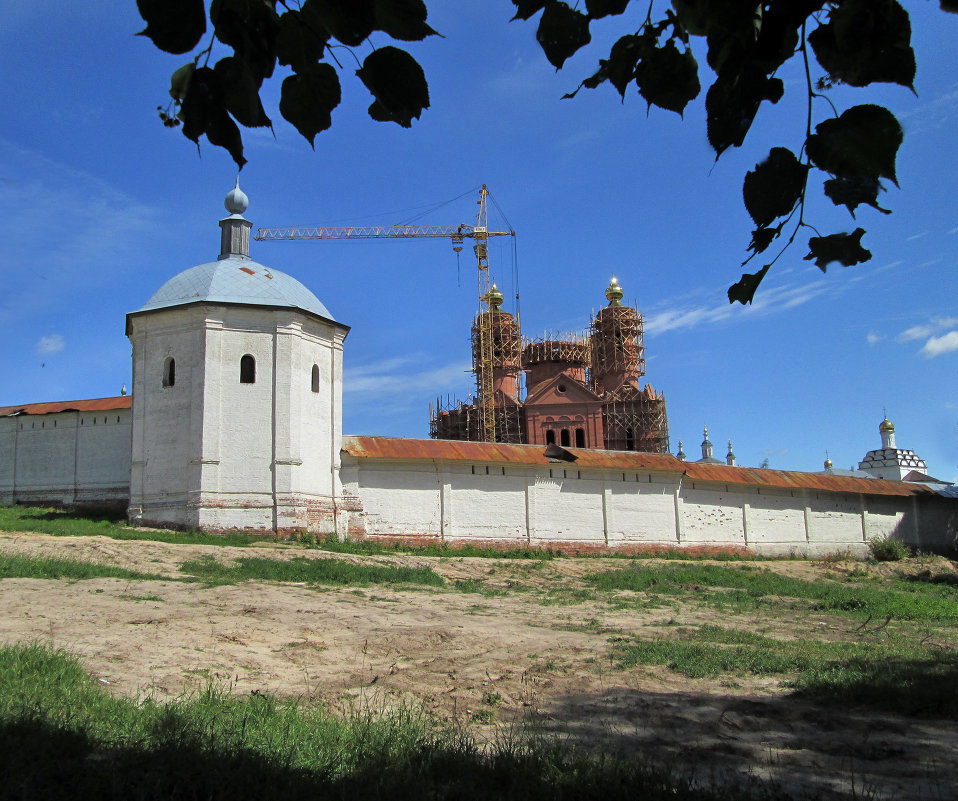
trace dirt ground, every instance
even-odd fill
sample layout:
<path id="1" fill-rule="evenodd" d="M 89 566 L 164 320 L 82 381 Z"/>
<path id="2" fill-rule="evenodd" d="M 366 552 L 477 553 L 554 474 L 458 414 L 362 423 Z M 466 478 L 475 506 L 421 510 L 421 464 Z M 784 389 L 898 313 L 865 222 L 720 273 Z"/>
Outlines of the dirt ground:
<path id="1" fill-rule="evenodd" d="M 261 691 L 322 701 L 335 710 L 412 702 L 441 717 L 471 725 L 489 741 L 529 721 L 543 731 L 597 748 L 623 750 L 653 761 L 693 768 L 701 779 L 741 772 L 772 781 L 798 796 L 824 797 L 958 799 L 958 722 L 908 718 L 869 709 L 811 703 L 788 696 L 778 677 L 692 680 L 658 667 L 616 668 L 609 659 L 611 632 L 625 635 L 660 633 L 666 621 L 702 624 L 713 612 L 701 608 L 617 609 L 590 599 L 544 604 L 545 593 L 558 586 L 574 587 L 584 574 L 623 565 L 621 561 L 593 559 L 513 560 L 409 556 L 352 556 L 269 543 L 262 548 L 275 558 L 305 557 L 431 567 L 448 581 L 482 579 L 488 588 L 519 582 L 526 590 L 497 595 L 461 592 L 451 589 L 331 588 L 255 583 L 215 587 L 172 581 L 6 579 L 0 583 L 0 643 L 40 641 L 75 652 L 106 689 L 132 697 L 176 698 L 213 681 L 238 693 Z M 74 558 L 178 578 L 180 562 L 211 553 L 219 560 L 251 555 L 251 549 L 0 533 L 0 553 Z M 762 566 L 810 579 L 836 567 L 821 563 L 785 561 Z M 810 615 L 792 636 L 820 636 L 834 622 Z M 754 616 L 749 622 L 767 629 L 770 622 Z"/>

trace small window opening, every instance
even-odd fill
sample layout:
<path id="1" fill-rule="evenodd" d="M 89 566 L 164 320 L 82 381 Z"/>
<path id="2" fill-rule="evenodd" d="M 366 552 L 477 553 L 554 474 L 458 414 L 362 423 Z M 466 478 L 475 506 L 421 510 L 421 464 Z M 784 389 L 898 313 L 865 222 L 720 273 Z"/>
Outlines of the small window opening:
<path id="1" fill-rule="evenodd" d="M 314 364 L 311 371 L 311 390 L 314 394 L 319 392 L 319 370 L 318 365 Z"/>
<path id="2" fill-rule="evenodd" d="M 247 384 L 251 384 L 255 383 L 255 360 L 253 356 L 249 354 L 245 354 L 241 359 L 240 364 L 240 383 Z"/>
<path id="3" fill-rule="evenodd" d="M 163 387 L 173 387 L 175 384 L 175 361 L 173 357 L 166 357 L 164 362 L 162 384 Z"/>
<path id="4" fill-rule="evenodd" d="M 570 433 L 568 429 L 563 428 L 560 433 L 560 444 L 562 447 L 566 447 L 570 446 Z"/>
<path id="5" fill-rule="evenodd" d="M 546 430 L 546 444 L 548 445 L 553 444 L 554 446 L 556 440 L 555 435 L 555 430 Z"/>
<path id="6" fill-rule="evenodd" d="M 577 428 L 575 431 L 575 446 L 579 448 L 585 448 L 585 433 L 583 428 Z"/>
<path id="7" fill-rule="evenodd" d="M 626 437 L 626 450 L 635 450 L 635 440 L 634 431 L 632 428 L 628 428 L 625 433 Z"/>

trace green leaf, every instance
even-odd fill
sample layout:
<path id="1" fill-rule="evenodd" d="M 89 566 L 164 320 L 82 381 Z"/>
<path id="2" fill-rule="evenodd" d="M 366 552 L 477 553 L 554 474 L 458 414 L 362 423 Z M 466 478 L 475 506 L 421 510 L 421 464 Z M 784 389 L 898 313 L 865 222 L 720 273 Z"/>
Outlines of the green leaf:
<path id="1" fill-rule="evenodd" d="M 427 9 L 423 0 L 375 0 L 375 16 L 377 28 L 395 39 L 405 41 L 420 41 L 430 35 L 438 35 L 426 22 L 427 16 Z"/>
<path id="2" fill-rule="evenodd" d="M 707 132 L 709 142 L 719 157 L 728 147 L 742 145 L 762 101 L 769 100 L 774 103 L 780 99 L 784 91 L 782 81 L 777 78 L 769 78 L 761 69 L 753 68 L 727 79 L 719 76 L 706 94 Z"/>
<path id="3" fill-rule="evenodd" d="M 865 232 L 863 228 L 857 228 L 851 233 L 843 233 L 820 237 L 812 237 L 809 241 L 810 252 L 805 256 L 805 260 L 814 260 L 817 265 L 824 273 L 831 262 L 837 261 L 844 266 L 850 266 L 870 260 L 873 254 L 861 245 L 861 239 Z"/>
<path id="4" fill-rule="evenodd" d="M 206 30 L 205 6 L 203 0 L 137 0 L 138 11 L 147 24 L 146 28 L 137 34 L 147 36 L 158 49 L 174 54 L 182 54 L 191 51 L 200 41 Z"/>
<path id="5" fill-rule="evenodd" d="M 259 85 L 245 62 L 233 57 L 226 57 L 217 62 L 214 69 L 222 84 L 225 107 L 236 120 L 245 127 L 271 127 L 272 124 L 263 107 L 258 93 Z"/>
<path id="6" fill-rule="evenodd" d="M 513 3 L 516 7 L 516 13 L 511 21 L 520 20 L 526 21 L 543 9 L 546 4 L 547 0 L 513 0 Z"/>
<path id="7" fill-rule="evenodd" d="M 913 89 L 916 69 L 915 58 L 911 45 L 911 28 L 908 12 L 895 0 L 846 0 L 830 9 L 828 23 L 818 27 L 807 37 L 820 64 L 834 81 L 841 81 L 851 86 L 860 87 L 876 82 L 896 83 Z"/>
<path id="8" fill-rule="evenodd" d="M 592 40 L 589 30 L 589 18 L 580 12 L 573 10 L 565 3 L 558 0 L 547 0 L 537 31 L 536 37 L 548 60 L 556 69 L 560 69 L 568 58 Z"/>
<path id="9" fill-rule="evenodd" d="M 316 14 L 331 35 L 341 43 L 351 47 L 357 46 L 367 39 L 376 27 L 376 14 L 374 0 L 307 0 L 307 4 L 303 7 L 304 12 L 308 4 L 312 13 Z"/>
<path id="10" fill-rule="evenodd" d="M 203 67 L 194 70 L 186 93 L 181 104 L 179 115 L 183 122 L 183 134 L 198 145 L 200 136 L 205 134 L 210 143 L 226 149 L 240 168 L 247 162 L 244 157 L 241 135 L 238 128 L 226 109 L 224 102 L 224 92 L 221 79 L 214 69 Z"/>
<path id="11" fill-rule="evenodd" d="M 288 77 L 283 81 L 279 106 L 280 112 L 285 119 L 295 126 L 301 135 L 308 140 L 313 148 L 315 135 L 331 127 L 331 112 L 341 101 L 341 89 L 339 79 L 335 69 L 327 63 L 316 63 L 308 66 L 302 71 Z"/>
<path id="12" fill-rule="evenodd" d="M 171 97 L 178 102 L 182 102 L 187 93 L 192 76 L 196 68 L 195 63 L 191 61 L 177 69 L 171 76 L 171 86 L 169 92 Z"/>
<path id="13" fill-rule="evenodd" d="M 586 0 L 585 4 L 588 16 L 592 19 L 597 19 L 612 15 L 621 15 L 626 9 L 630 0 Z"/>
<path id="14" fill-rule="evenodd" d="M 183 135 L 198 144 L 199 137 L 206 133 L 210 119 L 217 109 L 225 110 L 223 103 L 223 93 L 220 78 L 210 67 L 195 68 L 182 102 L 179 114 L 183 122 Z"/>
<path id="15" fill-rule="evenodd" d="M 411 127 L 413 118 L 418 119 L 424 109 L 429 107 L 428 85 L 421 67 L 406 51 L 390 46 L 372 51 L 365 59 L 362 68 L 355 72 L 376 99 L 367 111 L 376 121 L 392 121 L 406 128 Z"/>
<path id="16" fill-rule="evenodd" d="M 883 188 L 880 182 L 872 176 L 832 178 L 824 183 L 824 194 L 831 199 L 835 205 L 845 205 L 853 216 L 858 205 L 866 204 L 885 214 L 891 214 L 890 210 L 879 207 L 877 200 L 878 194 Z"/>
<path id="17" fill-rule="evenodd" d="M 789 149 L 782 147 L 771 148 L 769 156 L 746 175 L 743 186 L 743 195 L 746 208 L 753 220 L 761 229 L 771 224 L 776 218 L 790 214 L 801 197 L 806 181 L 808 166 L 801 163 Z"/>
<path id="18" fill-rule="evenodd" d="M 829 119 L 816 126 L 816 133 L 809 137 L 806 144 L 806 151 L 814 164 L 821 169 L 837 177 L 878 179 L 882 177 L 887 178 L 897 185 L 896 170 L 897 152 L 903 140 L 902 128 L 893 114 L 883 107 L 871 104 L 855 106 L 848 109 L 837 119 Z"/>
<path id="19" fill-rule="evenodd" d="M 737 301 L 743 305 L 751 303 L 758 287 L 772 265 L 768 264 L 756 273 L 752 274 L 743 274 L 738 282 L 729 287 L 727 292 L 730 304 Z"/>
<path id="20" fill-rule="evenodd" d="M 784 222 L 775 228 L 765 227 L 759 228 L 752 232 L 752 239 L 749 245 L 748 249 L 752 251 L 753 256 L 765 251 L 778 236 L 780 236 Z M 753 257 L 750 256 L 745 263 Z"/>
<path id="21" fill-rule="evenodd" d="M 210 17 L 217 38 L 234 49 L 235 56 L 245 62 L 259 87 L 264 79 L 271 77 L 275 68 L 277 43 L 280 27 L 280 20 L 272 4 L 263 0 L 212 0 L 210 7 Z"/>
<path id="22" fill-rule="evenodd" d="M 670 38 L 662 48 L 649 48 L 643 55 L 634 72 L 637 85 L 640 93 L 647 102 L 682 115 L 687 104 L 699 94 L 701 87 L 698 77 L 698 66 L 690 50 L 680 52 Z"/>
<path id="23" fill-rule="evenodd" d="M 247 162 L 243 154 L 243 145 L 240 131 L 236 124 L 224 108 L 215 108 L 210 116 L 206 132 L 208 141 L 213 145 L 225 148 L 230 154 L 240 170 Z"/>
<path id="24" fill-rule="evenodd" d="M 277 39 L 277 56 L 280 64 L 292 66 L 295 71 L 301 71 L 322 59 L 329 36 L 329 33 L 318 18 L 309 11 L 310 7 L 308 1 L 301 11 L 293 9 L 280 16 L 280 27 Z"/>

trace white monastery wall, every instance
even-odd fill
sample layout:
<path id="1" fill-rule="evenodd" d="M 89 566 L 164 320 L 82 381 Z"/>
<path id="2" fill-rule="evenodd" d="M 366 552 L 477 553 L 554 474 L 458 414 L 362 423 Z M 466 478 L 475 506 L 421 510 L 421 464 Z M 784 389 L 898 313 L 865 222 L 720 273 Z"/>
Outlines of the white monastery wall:
<path id="1" fill-rule="evenodd" d="M 525 484 L 527 471 L 511 466 L 482 466 L 456 465 L 444 465 L 440 470 L 442 493 L 443 537 L 459 540 L 493 541 L 502 539 L 519 542 L 529 539 L 526 524 L 526 493 L 516 491 L 516 486 Z"/>
<path id="2" fill-rule="evenodd" d="M 129 495 L 131 436 L 131 417 L 129 408 L 94 412 L 66 411 L 40 415 L 25 414 L 0 419 L 0 503 L 125 505 Z"/>
<path id="3" fill-rule="evenodd" d="M 454 542 L 480 541 L 507 544 L 584 548 L 653 546 L 668 547 L 747 548 L 757 553 L 822 555 L 844 550 L 864 556 L 869 539 L 894 534 L 910 544 L 928 547 L 954 547 L 956 520 L 947 533 L 940 524 L 940 510 L 923 516 L 922 509 L 937 500 L 906 496 L 886 497 L 853 493 L 696 482 L 681 474 L 626 474 L 609 470 L 524 465 L 504 466 L 420 459 L 390 460 L 358 457 L 343 452 L 344 492 L 358 501 L 350 527 L 353 536 L 400 538 Z"/>

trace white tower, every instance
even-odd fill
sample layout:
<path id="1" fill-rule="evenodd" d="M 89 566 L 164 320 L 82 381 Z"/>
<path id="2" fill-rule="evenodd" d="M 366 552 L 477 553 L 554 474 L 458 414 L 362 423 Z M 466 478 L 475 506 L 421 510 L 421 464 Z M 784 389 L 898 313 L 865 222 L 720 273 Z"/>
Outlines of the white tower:
<path id="1" fill-rule="evenodd" d="M 133 347 L 133 439 L 129 514 L 132 520 L 215 531 L 240 530 L 287 533 L 298 530 L 343 534 L 339 457 L 341 445 L 342 345 L 349 328 L 337 322 L 316 296 L 294 278 L 249 259 L 249 222 L 242 215 L 249 203 L 238 182 L 225 201 L 230 215 L 221 221 L 221 252 L 217 261 L 190 268 L 167 281 L 140 310 L 127 315 L 126 328 Z"/>
<path id="2" fill-rule="evenodd" d="M 927 470 L 926 463 L 917 456 L 913 450 L 898 449 L 896 445 L 895 428 L 892 422 L 886 416 L 880 424 L 879 429 L 882 445 L 881 449 L 868 451 L 859 465 L 858 469 L 878 478 L 890 480 L 902 480 L 911 473 L 925 474 Z"/>

